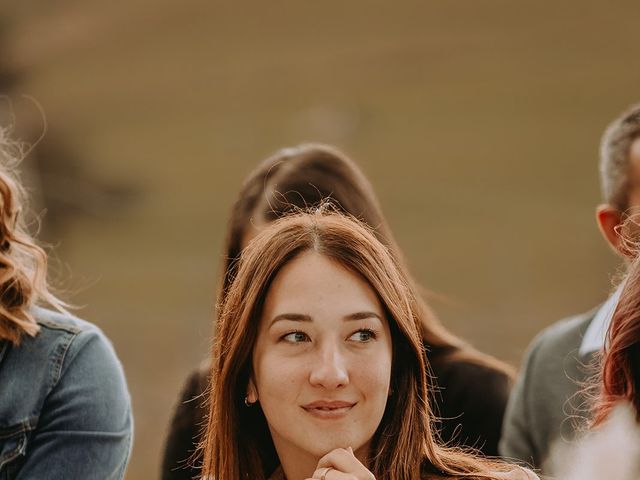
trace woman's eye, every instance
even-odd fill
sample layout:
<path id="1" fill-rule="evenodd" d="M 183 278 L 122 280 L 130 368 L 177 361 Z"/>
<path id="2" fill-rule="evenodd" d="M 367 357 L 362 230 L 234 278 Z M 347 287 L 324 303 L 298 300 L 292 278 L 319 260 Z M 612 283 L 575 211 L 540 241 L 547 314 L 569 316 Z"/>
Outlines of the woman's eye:
<path id="1" fill-rule="evenodd" d="M 354 341 L 363 343 L 368 342 L 376 338 L 375 332 L 369 329 L 361 329 L 356 332 L 349 337 L 349 339 Z"/>
<path id="2" fill-rule="evenodd" d="M 291 343 L 299 343 L 307 341 L 309 341 L 309 339 L 308 335 L 303 332 L 297 331 L 286 334 L 282 337 L 281 338 L 285 341 Z"/>

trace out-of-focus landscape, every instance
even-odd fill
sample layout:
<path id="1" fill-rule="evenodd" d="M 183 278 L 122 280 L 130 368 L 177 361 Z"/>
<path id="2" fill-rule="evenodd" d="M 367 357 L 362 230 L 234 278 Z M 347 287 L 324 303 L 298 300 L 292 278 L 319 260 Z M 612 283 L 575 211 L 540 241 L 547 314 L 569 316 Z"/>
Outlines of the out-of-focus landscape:
<path id="1" fill-rule="evenodd" d="M 40 237 L 52 246 L 54 278 L 64 298 L 79 306 L 77 314 L 100 325 L 112 340 L 126 370 L 136 421 L 135 443 L 127 479 L 158 478 L 162 445 L 176 396 L 187 373 L 207 355 L 223 241 L 229 208 L 241 183 L 255 164 L 278 148 L 306 141 L 329 142 L 349 153 L 369 176 L 416 277 L 434 293 L 432 303 L 446 325 L 481 349 L 517 365 L 528 342 L 539 330 L 564 316 L 588 310 L 606 298 L 618 264 L 597 231 L 593 211 L 600 199 L 597 172 L 598 142 L 605 125 L 630 104 L 640 100 L 637 37 L 640 14 L 638 2 L 513 2 L 502 0 L 471 2 L 294 1 L 229 3 L 194 0 L 131 0 L 124 2 L 24 0 L 4 3 L 0 15 L 0 84 L 5 122 L 14 114 L 15 132 L 33 142 L 43 133 L 43 120 L 29 94 L 45 111 L 48 130 L 21 167 L 34 195 L 34 210 L 44 213 Z"/>

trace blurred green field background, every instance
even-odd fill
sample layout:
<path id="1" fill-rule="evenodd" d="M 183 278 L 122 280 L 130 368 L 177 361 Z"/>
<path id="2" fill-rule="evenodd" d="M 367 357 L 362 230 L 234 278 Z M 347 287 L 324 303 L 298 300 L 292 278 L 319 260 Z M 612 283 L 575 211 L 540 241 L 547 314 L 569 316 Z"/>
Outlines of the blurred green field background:
<path id="1" fill-rule="evenodd" d="M 68 299 L 82 307 L 78 314 L 100 325 L 111 338 L 125 367 L 135 408 L 136 437 L 127 479 L 157 478 L 160 452 L 171 411 L 185 374 L 207 355 L 222 243 L 229 208 L 244 177 L 260 159 L 281 147 L 317 140 L 337 145 L 353 157 L 371 179 L 417 279 L 434 292 L 433 305 L 450 328 L 484 350 L 517 365 L 528 342 L 543 327 L 564 316 L 589 309 L 606 297 L 617 263 L 596 230 L 594 208 L 599 201 L 597 170 L 598 140 L 607 122 L 640 97 L 640 65 L 637 47 L 640 7 L 636 1 L 602 2 L 425 1 L 219 2 L 192 0 L 131 0 L 124 2 L 23 0 L 4 3 L 0 16 L 1 63 L 19 75 L 9 94 L 19 104 L 22 93 L 36 97 L 46 113 L 50 136 L 63 141 L 83 172 L 74 184 L 95 181 L 124 186 L 135 193 L 129 202 L 111 202 L 69 215 L 49 234 Z M 74 200 L 83 205 L 82 188 Z M 45 230 L 52 217 L 44 215 Z"/>

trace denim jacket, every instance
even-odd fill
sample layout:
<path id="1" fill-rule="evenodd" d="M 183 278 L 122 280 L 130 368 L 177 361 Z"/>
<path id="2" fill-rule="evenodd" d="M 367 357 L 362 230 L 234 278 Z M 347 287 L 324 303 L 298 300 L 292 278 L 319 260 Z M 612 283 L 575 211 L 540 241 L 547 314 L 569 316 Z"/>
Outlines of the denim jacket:
<path id="1" fill-rule="evenodd" d="M 0 480 L 63 479 L 102 480 L 123 478 L 130 451 L 132 435 L 132 420 L 130 400 L 122 368 L 109 341 L 97 327 L 77 318 L 38 308 L 33 311 L 41 330 L 35 337 L 24 336 L 18 347 L 0 339 Z"/>

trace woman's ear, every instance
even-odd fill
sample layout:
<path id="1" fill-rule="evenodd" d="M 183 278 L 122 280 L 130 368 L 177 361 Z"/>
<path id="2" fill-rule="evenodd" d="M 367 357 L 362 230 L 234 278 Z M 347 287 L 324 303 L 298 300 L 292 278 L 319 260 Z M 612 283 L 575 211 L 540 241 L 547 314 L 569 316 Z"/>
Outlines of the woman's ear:
<path id="1" fill-rule="evenodd" d="M 257 402 L 258 400 L 258 394 L 253 378 L 250 378 L 250 379 L 247 386 L 247 392 L 246 394 L 245 403 L 249 404 L 253 404 Z"/>

